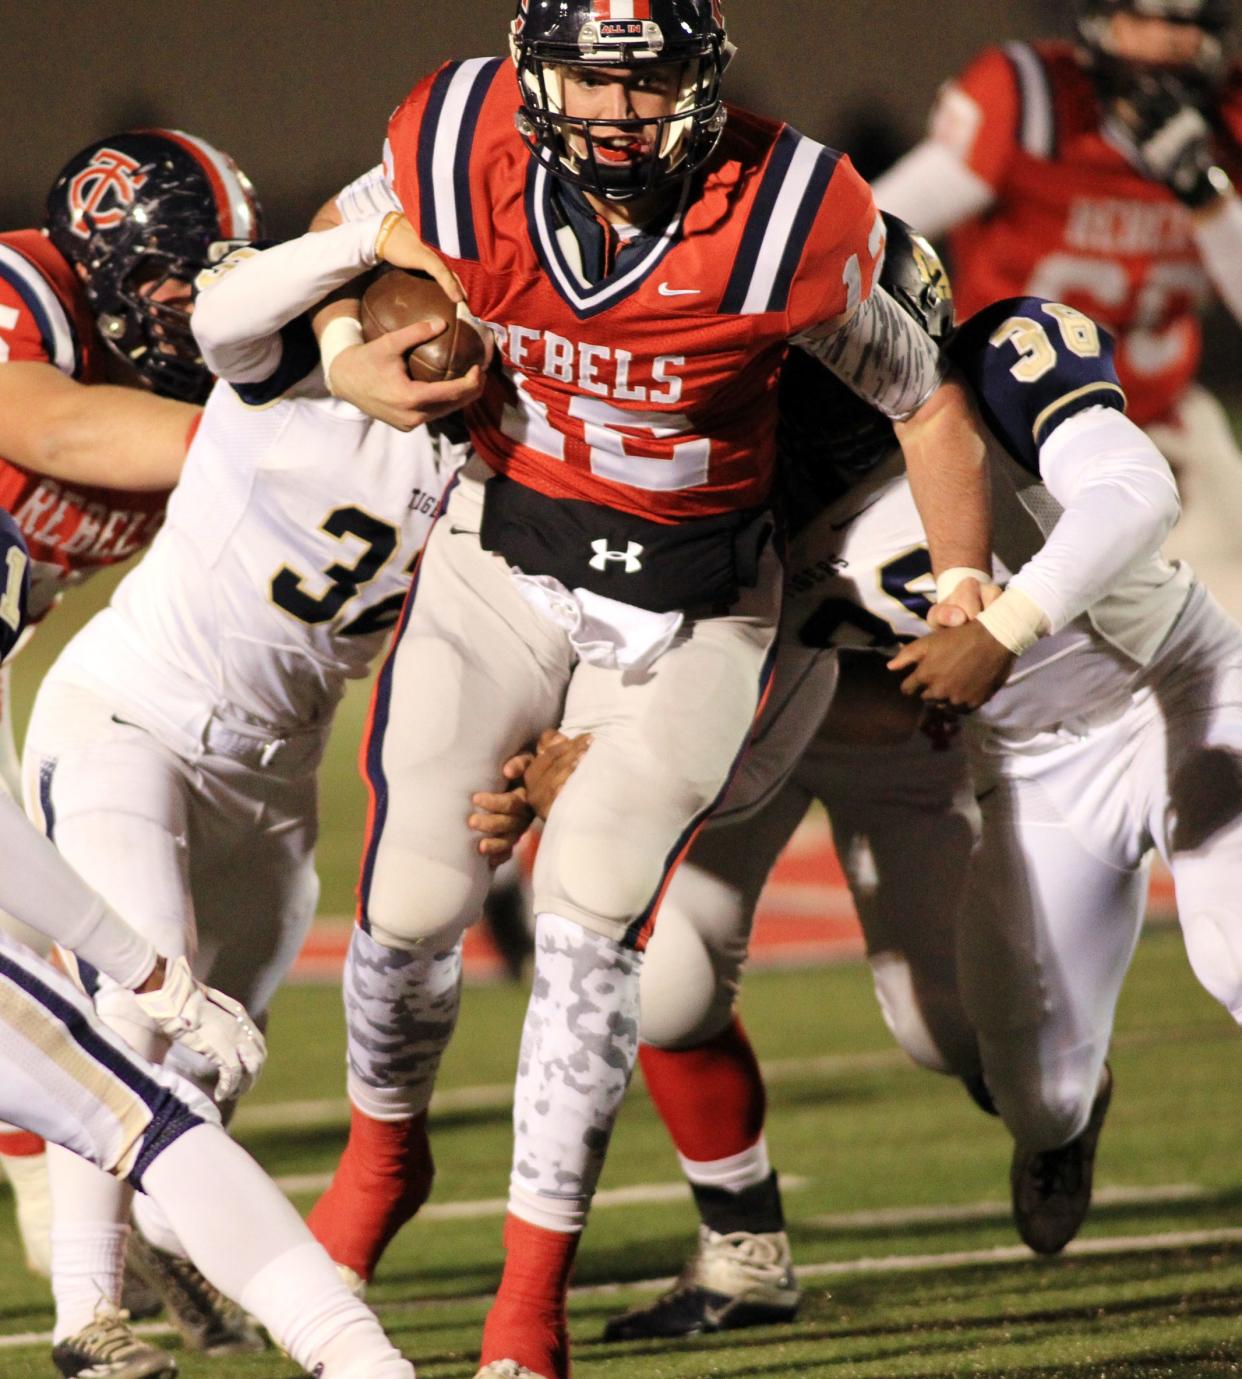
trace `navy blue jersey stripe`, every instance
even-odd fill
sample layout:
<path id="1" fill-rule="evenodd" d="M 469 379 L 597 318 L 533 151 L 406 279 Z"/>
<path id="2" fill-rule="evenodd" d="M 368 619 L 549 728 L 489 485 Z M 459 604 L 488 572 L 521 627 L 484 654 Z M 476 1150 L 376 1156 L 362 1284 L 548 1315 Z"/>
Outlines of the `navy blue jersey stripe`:
<path id="1" fill-rule="evenodd" d="M 281 355 L 276 368 L 267 379 L 246 383 L 234 383 L 230 385 L 238 397 L 249 406 L 263 406 L 277 400 L 310 374 L 321 360 L 308 315 L 303 314 L 281 328 Z"/>
<path id="2" fill-rule="evenodd" d="M 54 841 L 55 825 L 55 811 L 51 796 L 52 782 L 57 763 L 56 758 L 47 758 L 40 763 L 38 778 L 38 788 L 40 805 L 43 815 L 43 828 L 48 839 Z"/>
<path id="3" fill-rule="evenodd" d="M 815 220 L 838 162 L 839 154 L 825 148 L 818 156 L 784 249 L 767 307 L 767 311 L 785 311 L 793 279 Z"/>
<path id="4" fill-rule="evenodd" d="M 57 355 L 55 333 L 52 324 L 42 303 L 21 276 L 0 262 L 0 278 L 9 283 L 22 299 L 34 318 L 39 331 L 43 348 L 48 360 L 55 361 Z M 66 313 L 67 326 L 74 350 L 74 376 L 81 372 L 81 358 L 76 332 Z"/>
<path id="5" fill-rule="evenodd" d="M 471 260 L 478 260 L 479 251 L 474 225 L 470 177 L 470 165 L 475 133 L 482 108 L 495 77 L 504 60 L 497 58 L 487 63 L 478 73 L 466 102 L 461 121 L 454 161 L 454 191 L 458 223 L 459 257 Z"/>
<path id="6" fill-rule="evenodd" d="M 746 225 L 732 274 L 722 300 L 720 309 L 722 314 L 737 314 L 744 304 L 778 196 L 782 187 L 800 137 L 793 129 L 786 127 L 782 131 L 774 148 Z"/>
<path id="7" fill-rule="evenodd" d="M 157 1120 L 164 1121 L 178 1119 L 180 1112 L 197 1123 L 199 1119 L 168 1089 L 150 1077 L 143 1069 L 136 1054 L 126 1055 L 93 1027 L 85 1012 L 23 966 L 0 951 L 0 973 L 42 1006 L 65 1028 L 66 1033 L 91 1060 L 111 1072 L 145 1104 Z"/>
<path id="8" fill-rule="evenodd" d="M 449 86 L 460 64 L 453 63 L 442 70 L 433 81 L 419 131 L 417 158 L 420 212 L 420 235 L 424 243 L 433 248 L 440 248 L 434 174 L 435 147 L 442 113 Z"/>

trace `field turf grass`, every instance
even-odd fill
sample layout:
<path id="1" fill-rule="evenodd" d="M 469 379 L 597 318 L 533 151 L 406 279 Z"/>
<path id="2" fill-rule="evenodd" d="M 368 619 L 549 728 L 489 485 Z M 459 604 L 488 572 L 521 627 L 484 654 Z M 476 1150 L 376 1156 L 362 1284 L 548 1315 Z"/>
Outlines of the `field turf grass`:
<path id="1" fill-rule="evenodd" d="M 785 1200 L 806 1298 L 796 1323 L 682 1343 L 602 1344 L 602 1322 L 613 1312 L 653 1294 L 650 1281 L 677 1272 L 695 1226 L 688 1196 L 597 1206 L 581 1253 L 571 1311 L 578 1378 L 727 1379 L 927 1379 L 977 1375 L 1008 1379 L 1186 1379 L 1242 1373 L 1242 1230 L 1242 1171 L 1237 1150 L 1238 1050 L 1235 1025 L 1192 981 L 1175 931 L 1161 930 L 1143 939 L 1123 997 L 1113 1057 L 1118 1086 L 1097 1163 L 1097 1185 L 1123 1197 L 1097 1206 L 1081 1237 L 1084 1252 L 1045 1262 L 1018 1249 L 1005 1204 L 1008 1144 L 999 1124 L 977 1111 L 953 1081 L 911 1068 L 894 1052 L 874 1005 L 865 968 L 854 963 L 811 970 L 754 973 L 744 994 L 743 1014 L 772 1077 L 769 1139 L 776 1164 L 793 1185 Z M 437 1215 L 407 1227 L 395 1240 L 371 1295 L 396 1342 L 416 1361 L 421 1379 L 470 1379 L 486 1303 L 500 1270 L 500 1209 L 507 1179 L 510 1134 L 504 1086 L 511 1078 L 525 993 L 506 987 L 473 987 L 440 1082 L 446 1096 L 435 1118 Z M 239 1121 L 239 1136 L 274 1175 L 305 1175 L 329 1172 L 343 1139 L 343 1032 L 338 993 L 329 985 L 287 989 L 275 1002 L 269 1067 Z M 51 1327 L 46 1286 L 24 1274 L 16 1249 L 6 1188 L 0 1201 L 0 1379 L 52 1374 L 46 1344 L 14 1345 L 10 1338 Z M 675 1160 L 640 1085 L 636 1085 L 622 1115 L 602 1187 L 607 1190 L 676 1183 Z M 180 1354 L 185 1379 L 282 1379 L 296 1368 L 276 1352 L 222 1361 Z M 444 1206 L 482 1202 L 471 1216 Z M 293 1193 L 305 1210 L 314 1190 Z"/>

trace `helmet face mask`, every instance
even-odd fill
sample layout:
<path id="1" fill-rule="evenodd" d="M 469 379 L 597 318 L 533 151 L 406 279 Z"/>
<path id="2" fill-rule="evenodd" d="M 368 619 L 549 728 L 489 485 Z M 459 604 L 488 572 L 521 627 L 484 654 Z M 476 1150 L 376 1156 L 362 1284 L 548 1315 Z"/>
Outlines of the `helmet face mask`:
<path id="1" fill-rule="evenodd" d="M 83 149 L 61 170 L 48 197 L 45 233 L 81 278 L 101 339 L 148 387 L 162 395 L 193 402 L 203 401 L 212 383 L 190 329 L 190 285 L 199 271 L 219 256 L 218 243 L 251 241 L 258 232 L 258 208 L 249 182 L 228 156 L 202 141 L 172 130 L 146 130 L 123 133 Z"/>
<path id="2" fill-rule="evenodd" d="M 1167 85 L 1184 102 L 1204 109 L 1212 103 L 1227 71 L 1230 35 L 1234 19 L 1234 0 L 1078 0 L 1077 28 L 1091 61 L 1092 73 L 1101 96 L 1106 102 L 1128 99 L 1157 83 Z M 1196 31 L 1198 43 L 1186 43 L 1187 55 L 1184 59 L 1157 61 L 1144 60 L 1119 49 L 1114 34 L 1114 17 L 1120 15 L 1130 16 L 1137 20 L 1157 20 Z"/>
<path id="3" fill-rule="evenodd" d="M 613 0 L 522 0 L 509 37 L 523 100 L 516 123 L 532 154 L 555 176 L 606 201 L 625 201 L 666 190 L 693 174 L 713 152 L 727 117 L 720 99 L 720 80 L 730 52 L 718 0 L 645 0 L 649 18 L 612 18 Z M 599 68 L 602 79 L 624 81 L 627 76 L 655 69 L 673 69 L 674 94 L 669 112 L 640 118 L 597 118 L 567 113 L 566 76 Z M 629 157 L 610 158 L 606 151 L 629 133 L 641 151 Z"/>

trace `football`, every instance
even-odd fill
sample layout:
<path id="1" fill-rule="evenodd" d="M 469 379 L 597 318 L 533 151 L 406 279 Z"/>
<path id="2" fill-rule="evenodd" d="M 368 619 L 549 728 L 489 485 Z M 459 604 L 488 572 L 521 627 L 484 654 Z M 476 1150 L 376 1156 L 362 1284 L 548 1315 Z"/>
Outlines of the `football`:
<path id="1" fill-rule="evenodd" d="M 421 382 L 439 382 L 458 378 L 485 360 L 484 340 L 466 313 L 450 300 L 436 281 L 427 275 L 391 267 L 374 280 L 365 292 L 361 304 L 361 322 L 364 336 L 368 341 L 380 335 L 435 317 L 445 320 L 448 327 L 441 335 L 406 352 L 406 363 L 411 378 Z"/>

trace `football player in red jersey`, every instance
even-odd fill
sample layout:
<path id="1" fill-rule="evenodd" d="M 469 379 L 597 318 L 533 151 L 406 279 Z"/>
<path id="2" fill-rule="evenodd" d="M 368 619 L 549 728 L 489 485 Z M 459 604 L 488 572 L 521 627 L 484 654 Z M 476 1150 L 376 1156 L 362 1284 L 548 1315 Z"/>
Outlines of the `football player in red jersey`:
<path id="1" fill-rule="evenodd" d="M 513 65 L 496 58 L 452 62 L 419 85 L 391 120 L 384 172 L 346 190 L 340 211 L 403 209 L 427 256 L 455 274 L 468 309 L 494 331 L 500 362 L 465 415 L 474 450 L 426 547 L 394 650 L 378 682 L 364 760 L 373 805 L 346 985 L 350 1032 L 351 1138 L 335 1180 L 311 1224 L 336 1260 L 368 1278 L 385 1243 L 431 1189 L 425 1110 L 456 1013 L 459 935 L 479 911 L 487 879 L 455 802 L 551 721 L 595 740 L 550 816 L 535 867 L 536 971 L 519 1060 L 505 1274 L 484 1332 L 482 1374 L 566 1379 L 570 1365 L 564 1298 L 574 1254 L 634 1059 L 640 959 L 668 874 L 729 779 L 767 684 L 782 578 L 768 505 L 773 477 L 776 373 L 791 337 L 898 421 L 942 583 L 950 593 L 986 553 L 987 503 L 976 425 L 935 348 L 875 281 L 885 235 L 869 191 L 847 160 L 785 126 L 721 104 L 719 84 L 729 53 L 719 6 L 706 0 L 523 0 L 511 30 Z M 414 425 L 445 399 L 410 379 L 380 343 L 358 344 L 344 315 L 324 332 L 325 369 L 336 394 L 398 425 Z"/>
<path id="2" fill-rule="evenodd" d="M 212 243 L 253 239 L 259 211 L 249 182 L 228 156 L 199 138 L 174 130 L 129 131 L 91 144 L 69 160 L 52 184 L 44 228 L 0 233 L 0 506 L 13 515 L 29 547 L 32 562 L 31 617 L 42 618 L 64 589 L 141 549 L 156 532 L 210 381 L 188 329 L 189 282 L 209 260 Z M 32 1268 L 48 1271 L 46 1177 L 41 1143 L 35 1136 L 0 1134 L 0 1151 L 17 1191 L 23 1239 Z M 11 726 L 7 678 L 0 678 L 0 787 L 20 799 L 19 773 Z"/>
<path id="3" fill-rule="evenodd" d="M 1079 0 L 1078 41 L 1015 43 L 986 49 L 940 94 L 927 138 L 876 183 L 877 202 L 935 237 L 947 231 L 960 307 L 965 316 L 1000 298 L 1027 293 L 1068 302 L 1109 328 L 1118 340 L 1117 367 L 1135 421 L 1146 428 L 1178 473 L 1188 511 L 1169 543 L 1169 553 L 1187 555 L 1201 577 L 1235 615 L 1242 611 L 1242 458 L 1222 409 L 1195 380 L 1203 344 L 1197 313 L 1214 294 L 1242 322 L 1242 205 L 1231 181 L 1242 169 L 1242 70 L 1227 59 L 1234 0 Z"/>

